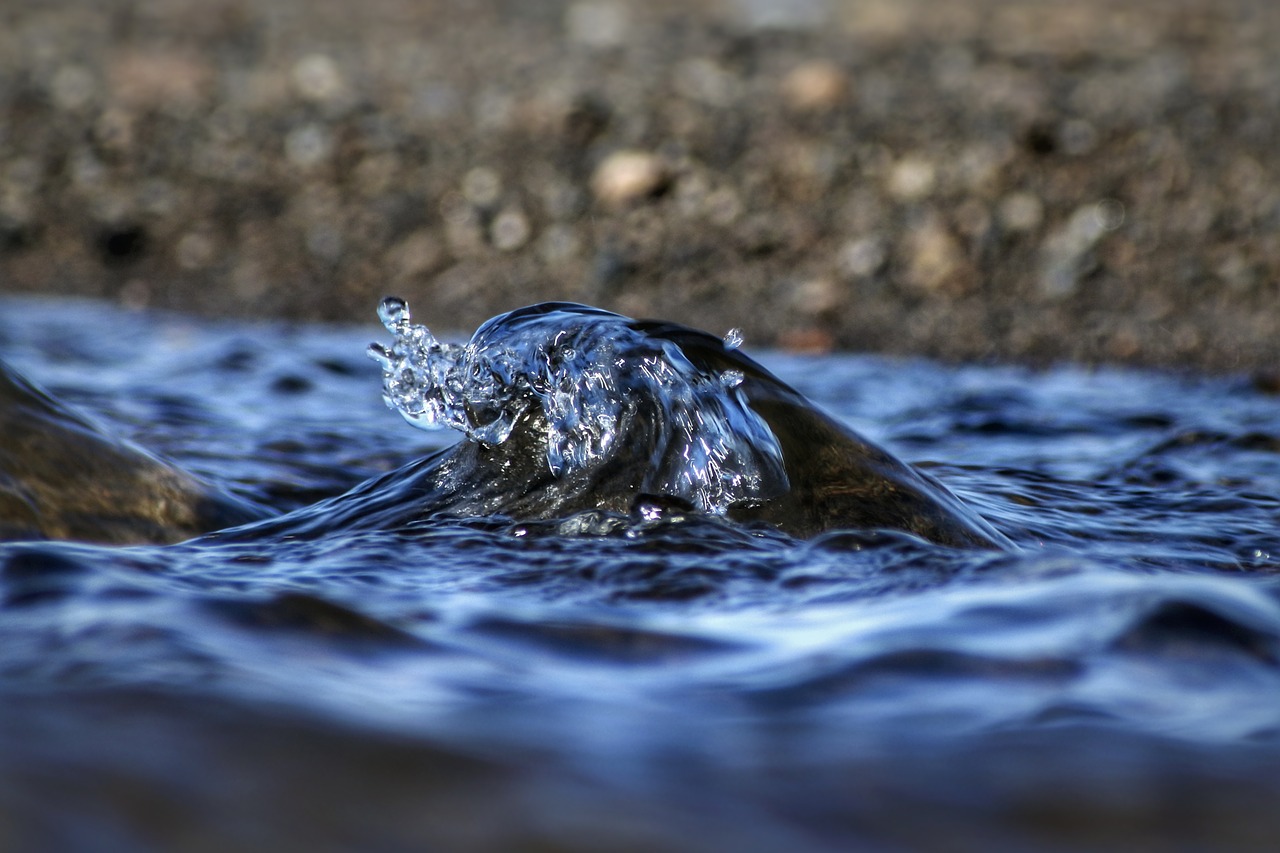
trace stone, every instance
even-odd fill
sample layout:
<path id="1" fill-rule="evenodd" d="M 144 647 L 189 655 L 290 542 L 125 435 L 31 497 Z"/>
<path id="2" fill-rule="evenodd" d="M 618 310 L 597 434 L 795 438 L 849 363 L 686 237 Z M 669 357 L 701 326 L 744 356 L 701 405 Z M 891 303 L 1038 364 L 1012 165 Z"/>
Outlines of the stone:
<path id="1" fill-rule="evenodd" d="M 594 172 L 591 183 L 593 193 L 598 200 L 608 205 L 622 205 L 655 194 L 668 180 L 667 171 L 661 160 L 652 153 L 636 150 L 620 150 L 611 154 L 603 160 Z"/>

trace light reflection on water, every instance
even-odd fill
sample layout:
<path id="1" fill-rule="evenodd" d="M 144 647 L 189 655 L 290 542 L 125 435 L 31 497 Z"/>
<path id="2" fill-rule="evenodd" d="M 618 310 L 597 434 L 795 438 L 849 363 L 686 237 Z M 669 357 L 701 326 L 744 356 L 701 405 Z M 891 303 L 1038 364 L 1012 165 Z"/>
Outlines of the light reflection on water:
<path id="1" fill-rule="evenodd" d="M 430 765 L 437 746 L 513 766 L 493 806 L 499 813 L 635 812 L 673 848 L 784 840 L 817 849 L 888 839 L 928 842 L 929 830 L 894 825 L 932 803 L 940 824 L 1006 843 L 1044 840 L 1056 820 L 1029 818 L 1025 809 L 1062 807 L 1086 842 L 1094 824 L 1143 838 L 1161 818 L 1217 796 L 1197 826 L 1211 839 L 1227 824 L 1272 829 L 1250 796 L 1276 795 L 1280 622 L 1273 554 L 1280 554 L 1280 404 L 1236 379 L 1203 379 L 1137 372 L 960 367 L 852 356 L 770 356 L 761 360 L 829 411 L 931 471 L 1022 546 L 1015 554 L 941 548 L 905 534 L 842 531 L 803 541 L 693 515 L 622 535 L 564 535 L 553 525 L 462 521 L 315 536 L 201 541 L 166 547 L 0 545 L 5 601 L 0 627 L 0 691 L 13 698 L 3 722 L 38 734 L 61 719 L 67 753 L 36 750 L 31 737 L 1 737 L 10 785 L 74 760 L 91 776 L 151 762 L 171 774 L 155 746 L 121 737 L 121 753 L 88 749 L 90 722 L 121 731 L 163 707 L 172 755 L 248 751 L 265 722 L 222 725 L 204 707 L 306 722 L 279 736 L 279 767 L 303 766 L 318 737 L 337 763 L 327 771 L 365 781 L 348 791 L 393 839 L 413 838 L 388 789 L 427 783 L 381 769 L 380 737 Z M 377 369 L 362 354 L 373 329 L 308 329 L 123 314 L 101 306 L 0 303 L 0 357 L 145 445 L 282 512 L 309 504 L 441 446 L 445 437 L 406 429 L 379 399 Z M 630 835 L 573 822 L 522 837 L 618 847 Z M 231 778 L 212 766 L 183 778 L 191 803 L 204 802 Z M 570 786 L 530 807 L 521 778 Z M 18 556 L 63 560 L 59 573 L 17 572 Z M 1106 805 L 1088 798 L 1101 779 L 1112 788 Z M 245 758 L 249 774 L 284 773 Z M 84 690 L 102 710 L 85 716 Z M 322 795 L 292 781 L 297 796 Z"/>

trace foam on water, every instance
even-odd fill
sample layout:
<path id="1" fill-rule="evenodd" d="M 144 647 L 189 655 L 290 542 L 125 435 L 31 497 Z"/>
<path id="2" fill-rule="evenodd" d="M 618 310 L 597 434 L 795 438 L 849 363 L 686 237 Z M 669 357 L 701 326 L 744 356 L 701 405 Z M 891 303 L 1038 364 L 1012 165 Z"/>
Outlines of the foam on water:
<path id="1" fill-rule="evenodd" d="M 442 343 L 423 325 L 413 323 L 406 302 L 390 296 L 379 306 L 379 317 L 396 339 L 390 347 L 373 343 L 369 353 L 383 368 L 384 400 L 410 423 L 422 429 L 451 428 L 484 445 L 501 445 L 519 427 L 541 431 L 548 468 L 556 477 L 569 477 L 603 464 L 622 452 L 649 455 L 648 474 L 640 490 L 676 496 L 709 513 L 722 514 L 737 501 L 767 498 L 785 491 L 788 485 L 779 443 L 766 423 L 749 406 L 742 390 L 743 372 L 733 369 L 711 372 L 696 367 L 676 344 L 638 331 L 626 317 L 572 303 L 552 303 L 499 316 L 485 323 L 465 345 Z"/>

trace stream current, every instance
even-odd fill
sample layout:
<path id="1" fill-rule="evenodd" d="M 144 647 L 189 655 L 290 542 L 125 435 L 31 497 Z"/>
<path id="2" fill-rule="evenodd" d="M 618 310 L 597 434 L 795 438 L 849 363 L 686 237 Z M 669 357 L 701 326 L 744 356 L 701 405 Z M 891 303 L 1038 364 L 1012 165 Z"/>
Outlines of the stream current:
<path id="1" fill-rule="evenodd" d="M 0 840 L 24 849 L 488 849 L 543 845 L 550 849 L 1078 849 L 1153 843 L 1179 849 L 1266 849 L 1280 830 L 1280 401 L 1244 380 L 1112 369 L 965 367 L 863 356 L 752 355 L 833 417 L 931 475 L 1013 544 L 995 548 L 941 546 L 911 532 L 837 527 L 801 538 L 764 522 L 733 520 L 723 507 L 782 487 L 786 475 L 768 429 L 733 397 L 742 378 L 689 373 L 673 408 L 690 422 L 735 425 L 706 441 L 691 433 L 671 453 L 696 465 L 670 468 L 656 450 L 643 491 L 675 495 L 677 501 L 529 519 L 487 512 L 360 513 L 397 470 L 449 447 L 458 432 L 413 430 L 384 404 L 378 366 L 364 352 L 383 329 L 219 322 L 76 302 L 0 299 L 0 359 L 115 432 L 293 524 L 271 520 L 175 544 L 118 546 L 42 541 L 0 542 Z M 519 390 L 517 412 L 463 396 L 404 413 L 500 444 L 528 406 L 543 405 L 565 429 L 537 457 L 555 477 L 569 477 L 613 441 L 606 404 L 579 407 L 604 380 L 581 373 L 600 360 L 585 339 L 569 349 L 582 370 L 550 385 L 486 364 L 483 380 Z M 529 343 L 507 336 L 506 366 L 527 355 Z M 463 345 L 438 344 L 456 367 Z M 668 379 L 634 393 L 666 394 Z"/>

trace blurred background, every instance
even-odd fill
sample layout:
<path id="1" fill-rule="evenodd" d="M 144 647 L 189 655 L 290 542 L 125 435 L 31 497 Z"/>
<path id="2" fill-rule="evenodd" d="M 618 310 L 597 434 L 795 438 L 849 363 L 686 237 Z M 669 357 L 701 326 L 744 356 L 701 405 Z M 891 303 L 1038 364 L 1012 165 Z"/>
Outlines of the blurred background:
<path id="1" fill-rule="evenodd" d="M 1280 347 L 1280 5 L 1268 0 L 663 0 L 151 0 L 8 0 L 0 8 L 0 293 L 73 294 L 212 315 L 371 322 L 378 298 L 391 292 L 409 299 L 417 318 L 441 330 L 467 330 L 494 313 L 544 299 L 567 299 L 722 331 L 742 327 L 749 346 L 887 351 L 968 360 L 1121 362 L 1251 372 L 1279 383 Z"/>

